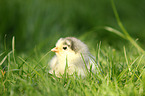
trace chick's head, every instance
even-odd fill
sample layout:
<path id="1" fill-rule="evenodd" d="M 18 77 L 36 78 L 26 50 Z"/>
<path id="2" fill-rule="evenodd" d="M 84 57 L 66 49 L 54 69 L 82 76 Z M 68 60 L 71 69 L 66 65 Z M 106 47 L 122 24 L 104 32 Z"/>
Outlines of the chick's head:
<path id="1" fill-rule="evenodd" d="M 86 45 L 78 39 L 74 37 L 67 37 L 65 38 L 61 38 L 57 41 L 56 46 L 56 47 L 50 50 L 56 53 L 56 55 L 61 55 L 59 56 L 64 55 L 72 54 L 85 53 L 89 53 L 89 51 L 87 45 Z"/>

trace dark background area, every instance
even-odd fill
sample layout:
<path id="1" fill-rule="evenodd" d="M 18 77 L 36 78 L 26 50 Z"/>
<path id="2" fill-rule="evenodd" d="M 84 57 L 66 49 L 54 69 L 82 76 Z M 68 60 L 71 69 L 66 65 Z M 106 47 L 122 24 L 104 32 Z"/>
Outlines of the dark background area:
<path id="1" fill-rule="evenodd" d="M 40 50 L 45 52 L 54 46 L 55 42 L 61 37 L 74 36 L 84 41 L 89 45 L 96 46 L 98 42 L 102 42 L 117 49 L 119 49 L 123 45 L 127 45 L 127 41 L 118 36 L 103 29 L 104 26 L 110 26 L 116 29 L 120 30 L 117 24 L 117 21 L 114 15 L 111 4 L 110 0 L 24 0 L 26 1 L 18 0 L 0 0 L 0 53 L 6 50 L 11 50 L 12 41 L 12 37 L 15 36 L 15 44 L 16 52 L 20 53 L 31 52 L 36 46 Z M 144 49 L 145 39 L 145 4 L 145 0 L 123 0 L 125 1 L 119 0 L 115 0 L 115 4 L 117 8 L 121 20 L 131 36 L 135 39 L 139 38 L 138 42 Z"/>

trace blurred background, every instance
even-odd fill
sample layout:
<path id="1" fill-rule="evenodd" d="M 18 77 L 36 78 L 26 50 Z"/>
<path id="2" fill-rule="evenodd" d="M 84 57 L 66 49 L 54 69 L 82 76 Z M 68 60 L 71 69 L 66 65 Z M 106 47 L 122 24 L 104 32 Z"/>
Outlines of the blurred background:
<path id="1" fill-rule="evenodd" d="M 104 26 L 110 26 L 116 29 L 120 30 L 117 24 L 112 8 L 110 0 L 24 0 L 26 1 L 20 0 L 0 0 L 0 53 L 7 50 L 11 50 L 12 43 L 12 37 L 15 36 L 15 48 L 17 53 L 25 53 L 30 52 L 36 48 L 42 52 L 46 52 L 52 48 L 57 40 L 61 37 L 74 36 L 80 39 L 85 42 L 92 47 L 95 47 L 100 40 L 103 43 L 118 49 L 122 48 L 122 45 L 127 45 L 127 41 L 118 36 L 103 29 Z M 143 48 L 145 48 L 144 43 L 145 45 L 145 0 L 114 0 L 121 20 L 131 36 L 135 39 L 139 39 L 138 41 Z"/>

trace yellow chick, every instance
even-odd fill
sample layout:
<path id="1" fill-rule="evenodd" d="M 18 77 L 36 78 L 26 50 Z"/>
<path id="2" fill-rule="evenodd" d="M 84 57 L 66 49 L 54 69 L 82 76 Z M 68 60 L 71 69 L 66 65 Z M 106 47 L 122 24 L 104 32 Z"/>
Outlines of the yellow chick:
<path id="1" fill-rule="evenodd" d="M 53 74 L 55 71 L 56 76 L 58 76 L 59 78 L 59 76 L 64 74 L 66 65 L 67 63 L 67 72 L 70 76 L 71 75 L 75 72 L 79 75 L 81 75 L 83 78 L 85 75 L 87 70 L 90 70 L 90 66 L 92 66 L 92 70 L 94 73 L 95 66 L 95 62 L 90 53 L 88 48 L 86 44 L 85 44 L 81 41 L 78 39 L 74 37 L 67 37 L 65 38 L 61 38 L 57 41 L 56 46 L 56 47 L 50 50 L 56 53 L 56 54 L 51 60 L 49 64 L 50 64 L 51 71 L 50 69 L 49 73 Z M 85 66 L 86 63 L 87 69 Z"/>

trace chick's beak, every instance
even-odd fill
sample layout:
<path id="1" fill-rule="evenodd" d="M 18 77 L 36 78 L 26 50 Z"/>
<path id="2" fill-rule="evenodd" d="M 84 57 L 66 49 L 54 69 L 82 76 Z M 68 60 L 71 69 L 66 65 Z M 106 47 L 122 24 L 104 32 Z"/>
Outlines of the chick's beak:
<path id="1" fill-rule="evenodd" d="M 54 47 L 56 48 L 51 49 L 52 52 L 58 52 L 58 47 Z"/>

